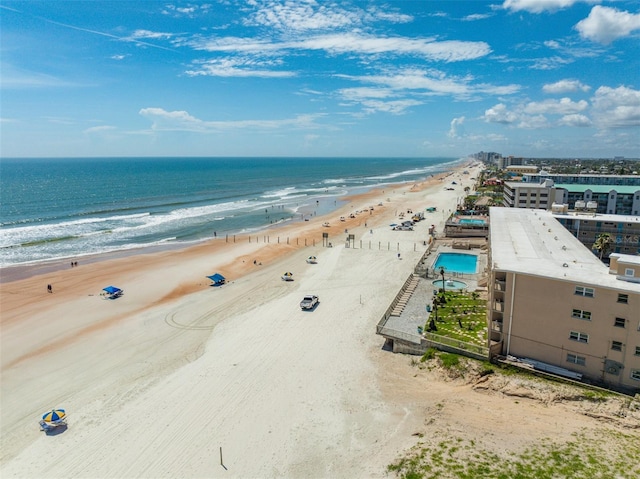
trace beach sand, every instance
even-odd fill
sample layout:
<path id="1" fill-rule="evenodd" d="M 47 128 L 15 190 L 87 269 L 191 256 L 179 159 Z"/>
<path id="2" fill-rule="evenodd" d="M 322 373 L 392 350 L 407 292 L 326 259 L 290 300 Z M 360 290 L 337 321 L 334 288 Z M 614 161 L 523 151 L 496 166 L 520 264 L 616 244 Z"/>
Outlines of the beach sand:
<path id="1" fill-rule="evenodd" d="M 2 397 L 0 474 L 3 478 L 264 477 L 386 477 L 386 466 L 417 441 L 412 434 L 422 427 L 437 401 L 454 396 L 461 402 L 468 396 L 477 411 L 487 399 L 467 387 L 414 381 L 407 357 L 383 350 L 384 339 L 374 333 L 376 324 L 423 253 L 429 225 L 441 232 L 445 217 L 479 170 L 463 175 L 461 169 L 442 178 L 434 177 L 422 184 L 397 186 L 352 198 L 348 205 L 327 217 L 298 222 L 228 242 L 222 238 L 182 250 L 157 252 L 86 263 L 0 284 Z M 48 436 L 38 430 L 39 416 L 56 406 L 67 409 L 70 427 L 60 434 Z M 422 210 L 429 205 L 439 208 L 410 232 L 391 231 L 388 223 L 397 222 L 398 211 Z M 302 311 L 298 305 L 304 294 L 318 294 L 321 302 L 314 311 Z M 125 290 L 124 296 L 111 302 L 100 295 L 102 288 L 112 284 Z M 223 287 L 210 287 L 206 274 L 221 273 L 229 280 Z M 511 402 L 494 399 L 492 409 L 505 416 Z M 355 235 L 355 247 L 346 247 L 344 229 Z M 477 422 L 479 435 L 490 411 L 486 410 Z M 322 247 L 322 234 L 326 231 L 334 247 Z M 294 272 L 294 281 L 281 281 L 284 271 Z M 454 180 L 458 183 L 454 192 L 443 189 Z M 318 264 L 305 263 L 310 254 L 318 257 Z M 52 284 L 54 293 L 47 293 L 46 284 Z M 360 210 L 353 220 L 347 216 Z"/>

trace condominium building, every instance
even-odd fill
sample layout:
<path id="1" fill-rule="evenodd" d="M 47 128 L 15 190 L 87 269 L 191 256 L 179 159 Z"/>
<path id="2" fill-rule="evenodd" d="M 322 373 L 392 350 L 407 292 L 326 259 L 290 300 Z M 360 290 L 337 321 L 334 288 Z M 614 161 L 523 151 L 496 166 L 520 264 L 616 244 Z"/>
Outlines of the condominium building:
<path id="1" fill-rule="evenodd" d="M 547 179 L 539 183 L 517 182 L 505 182 L 503 192 L 503 206 L 515 208 L 527 208 L 550 209 L 553 204 L 567 204 L 569 210 L 591 209 L 594 213 L 622 215 L 633 215 L 640 216 L 640 186 L 616 186 L 556 183 L 551 179 Z"/>
<path id="2" fill-rule="evenodd" d="M 605 258 L 611 253 L 618 253 L 636 255 L 640 254 L 640 216 L 601 214 L 583 212 L 555 211 L 552 207 L 553 216 L 574 236 L 590 250 L 600 234 L 606 233 L 610 235 L 613 241 L 609 252 L 605 254 Z"/>
<path id="3" fill-rule="evenodd" d="M 606 266 L 556 219 L 550 211 L 495 207 L 490 209 L 491 224 L 489 240 L 489 294 L 487 310 L 491 349 L 494 353 L 528 359 L 550 367 L 565 370 L 585 379 L 616 388 L 640 392 L 640 256 L 612 254 L 610 267 Z"/>
<path id="4" fill-rule="evenodd" d="M 592 203 L 596 213 L 622 215 L 640 215 L 640 185 L 635 185 L 631 186 L 623 185 L 614 186 L 608 185 L 597 185 L 577 184 L 555 183 L 555 203 L 568 204 L 569 210 L 584 208 L 587 203 Z"/>
<path id="5" fill-rule="evenodd" d="M 537 173 L 529 172 L 523 175 L 523 182 L 532 183 L 541 183 L 546 179 L 550 179 L 557 183 L 567 184 L 602 185 L 616 186 L 620 185 L 635 186 L 640 186 L 640 175 L 613 175 L 591 174 L 554 174 L 543 170 Z"/>
<path id="6" fill-rule="evenodd" d="M 533 174 L 537 173 L 538 169 L 535 165 L 511 165 L 506 168 L 506 172 L 515 175 L 520 175 Z"/>
<path id="7" fill-rule="evenodd" d="M 546 180 L 539 184 L 519 182 L 505 182 L 503 190 L 503 206 L 511 208 L 525 208 L 548 209 L 555 203 L 556 191 L 554 184 L 552 180 Z"/>

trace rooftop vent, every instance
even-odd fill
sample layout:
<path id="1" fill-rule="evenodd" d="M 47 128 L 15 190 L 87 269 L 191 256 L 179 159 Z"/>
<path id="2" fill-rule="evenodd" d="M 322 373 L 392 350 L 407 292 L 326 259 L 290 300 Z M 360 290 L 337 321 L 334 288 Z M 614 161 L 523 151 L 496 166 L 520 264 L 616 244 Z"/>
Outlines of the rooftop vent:
<path id="1" fill-rule="evenodd" d="M 568 267 L 568 264 L 567 263 L 563 263 L 563 265 L 562 266 L 566 268 Z"/>

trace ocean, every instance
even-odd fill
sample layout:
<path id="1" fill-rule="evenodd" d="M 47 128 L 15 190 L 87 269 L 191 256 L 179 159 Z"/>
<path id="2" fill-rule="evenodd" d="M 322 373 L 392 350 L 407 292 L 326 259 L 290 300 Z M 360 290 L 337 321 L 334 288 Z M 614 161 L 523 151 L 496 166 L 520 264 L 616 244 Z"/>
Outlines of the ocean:
<path id="1" fill-rule="evenodd" d="M 0 266 L 22 265 L 160 245 L 184 245 L 227 235 L 248 233 L 267 227 L 327 213 L 343 205 L 345 196 L 392 184 L 420 181 L 434 174 L 450 170 L 462 160 L 450 158 L 100 158 L 44 159 L 0 159 Z"/>

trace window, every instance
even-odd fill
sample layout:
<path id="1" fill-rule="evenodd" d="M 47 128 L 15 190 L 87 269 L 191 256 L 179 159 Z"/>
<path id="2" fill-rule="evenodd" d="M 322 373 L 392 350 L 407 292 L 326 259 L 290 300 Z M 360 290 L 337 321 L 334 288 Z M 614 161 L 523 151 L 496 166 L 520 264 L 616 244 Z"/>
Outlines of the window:
<path id="1" fill-rule="evenodd" d="M 632 370 L 630 375 L 631 379 L 637 380 L 640 381 L 640 370 Z"/>
<path id="2" fill-rule="evenodd" d="M 585 320 L 590 321 L 591 319 L 591 313 L 592 312 L 575 309 L 573 309 L 572 312 L 572 316 L 573 318 Z"/>
<path id="3" fill-rule="evenodd" d="M 586 364 L 586 358 L 584 357 L 568 353 L 567 356 L 567 362 L 578 365 L 585 366 Z"/>
<path id="4" fill-rule="evenodd" d="M 611 346 L 611 350 L 618 351 L 622 351 L 622 342 L 616 341 L 612 341 Z"/>
<path id="5" fill-rule="evenodd" d="M 587 297 L 594 297 L 594 289 L 580 286 L 576 286 L 575 289 L 575 294 Z"/>
<path id="6" fill-rule="evenodd" d="M 569 339 L 572 340 L 585 343 L 588 343 L 588 334 L 572 331 L 570 333 Z"/>
<path id="7" fill-rule="evenodd" d="M 628 304 L 628 294 L 618 294 L 618 297 L 617 302 L 619 303 Z"/>
<path id="8" fill-rule="evenodd" d="M 635 354 L 636 356 L 640 356 L 640 346 L 636 346 L 635 349 Z"/>
<path id="9" fill-rule="evenodd" d="M 625 319 L 623 318 L 616 317 L 614 322 L 614 326 L 617 327 L 621 328 L 625 328 Z"/>

